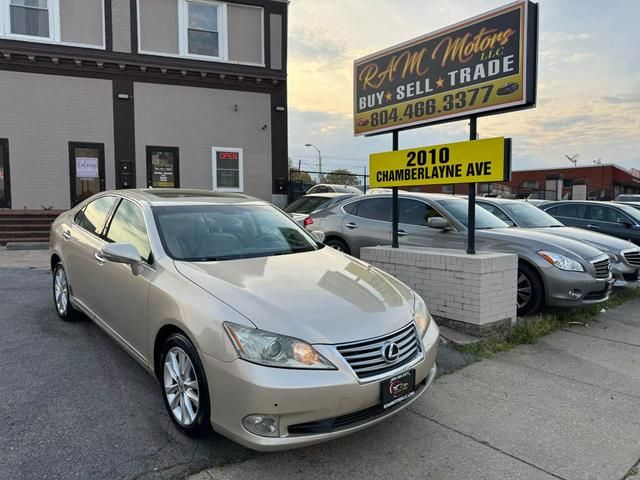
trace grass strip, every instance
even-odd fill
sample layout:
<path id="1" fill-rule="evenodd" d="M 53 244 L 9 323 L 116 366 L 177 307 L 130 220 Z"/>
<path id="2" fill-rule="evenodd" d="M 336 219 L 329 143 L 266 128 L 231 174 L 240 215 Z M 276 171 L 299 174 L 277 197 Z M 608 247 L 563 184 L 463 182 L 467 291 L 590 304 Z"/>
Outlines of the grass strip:
<path id="1" fill-rule="evenodd" d="M 572 323 L 586 323 L 601 313 L 602 309 L 609 310 L 632 300 L 640 298 L 640 288 L 615 290 L 608 301 L 602 303 L 571 309 L 554 309 L 540 315 L 519 319 L 518 324 L 507 334 L 503 336 L 494 336 L 475 344 L 456 347 L 459 351 L 476 354 L 481 357 L 489 357 L 498 352 L 507 351 L 518 345 L 536 343 L 537 339 L 559 329 L 566 327 Z"/>

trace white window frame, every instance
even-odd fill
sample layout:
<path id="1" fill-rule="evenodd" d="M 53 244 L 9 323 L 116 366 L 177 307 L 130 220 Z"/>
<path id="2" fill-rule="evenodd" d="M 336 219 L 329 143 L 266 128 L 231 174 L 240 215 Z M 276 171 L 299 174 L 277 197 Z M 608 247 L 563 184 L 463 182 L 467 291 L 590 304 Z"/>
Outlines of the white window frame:
<path id="1" fill-rule="evenodd" d="M 213 191 L 228 192 L 244 192 L 244 173 L 243 152 L 243 148 L 237 148 L 215 147 L 212 147 L 212 169 Z M 217 176 L 217 154 L 219 151 L 230 152 L 235 152 L 239 154 L 238 166 L 239 170 L 239 187 L 235 188 L 229 187 L 218 187 Z"/>
<path id="2" fill-rule="evenodd" d="M 194 59 L 212 61 L 228 61 L 228 39 L 227 16 L 227 8 L 226 3 L 210 0 L 179 0 L 179 10 L 178 14 L 179 30 L 179 48 L 180 56 Z M 189 30 L 188 19 L 189 21 L 188 8 L 190 3 L 200 4 L 217 7 L 218 44 L 219 52 L 219 56 L 213 56 L 189 53 L 188 30 Z"/>
<path id="3" fill-rule="evenodd" d="M 49 37 L 44 37 L 20 34 L 15 34 L 11 32 L 11 23 L 10 10 L 11 0 L 0 0 L 0 37 L 5 39 L 40 43 L 55 44 L 103 50 L 106 50 L 106 34 L 105 11 L 105 1 L 101 0 L 102 10 L 102 45 L 93 45 L 70 42 L 63 42 L 61 39 L 61 29 L 60 0 L 48 0 L 49 22 Z"/>

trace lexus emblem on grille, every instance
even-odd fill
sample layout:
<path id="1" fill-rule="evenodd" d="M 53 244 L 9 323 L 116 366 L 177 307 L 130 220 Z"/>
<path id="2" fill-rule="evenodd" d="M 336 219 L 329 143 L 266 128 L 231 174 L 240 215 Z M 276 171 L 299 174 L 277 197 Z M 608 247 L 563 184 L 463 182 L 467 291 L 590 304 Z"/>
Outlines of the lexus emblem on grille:
<path id="1" fill-rule="evenodd" d="M 381 351 L 383 359 L 387 363 L 393 363 L 397 360 L 400 355 L 400 350 L 397 344 L 390 342 L 386 342 L 382 347 Z"/>

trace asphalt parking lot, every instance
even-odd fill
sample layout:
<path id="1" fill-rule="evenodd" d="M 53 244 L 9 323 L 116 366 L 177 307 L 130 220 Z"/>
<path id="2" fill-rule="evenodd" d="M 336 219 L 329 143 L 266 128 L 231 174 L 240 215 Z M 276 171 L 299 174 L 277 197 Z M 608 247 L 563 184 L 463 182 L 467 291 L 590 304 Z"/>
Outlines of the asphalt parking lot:
<path id="1" fill-rule="evenodd" d="M 54 314 L 50 298 L 50 273 L 45 269 L 20 268 L 21 262 L 10 262 L 0 253 L 0 321 L 5 347 L 0 355 L 0 368 L 4 374 L 0 387 L 0 479 L 181 479 L 207 468 L 193 479 L 331 478 L 500 479 L 631 479 L 640 454 L 640 300 L 598 317 L 587 326 L 577 326 L 551 334 L 534 345 L 523 346 L 439 378 L 428 393 L 403 412 L 381 425 L 350 437 L 315 447 L 271 454 L 252 452 L 217 435 L 195 442 L 176 432 L 166 414 L 156 381 L 89 320 L 64 324 Z M 452 365 L 469 360 L 445 350 L 439 361 Z M 43 266 L 44 261 L 35 259 L 25 265 Z"/>

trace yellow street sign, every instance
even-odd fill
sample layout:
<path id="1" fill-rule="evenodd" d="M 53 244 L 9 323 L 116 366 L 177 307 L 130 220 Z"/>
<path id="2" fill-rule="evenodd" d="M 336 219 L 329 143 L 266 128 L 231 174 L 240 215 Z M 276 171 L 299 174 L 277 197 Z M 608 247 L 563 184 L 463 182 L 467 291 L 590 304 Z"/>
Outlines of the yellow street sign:
<path id="1" fill-rule="evenodd" d="M 370 187 L 401 187 L 466 183 L 500 182 L 509 180 L 511 175 L 511 139 L 499 137 L 486 139 L 445 144 L 371 154 L 370 159 Z"/>

